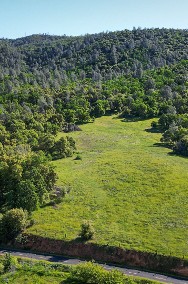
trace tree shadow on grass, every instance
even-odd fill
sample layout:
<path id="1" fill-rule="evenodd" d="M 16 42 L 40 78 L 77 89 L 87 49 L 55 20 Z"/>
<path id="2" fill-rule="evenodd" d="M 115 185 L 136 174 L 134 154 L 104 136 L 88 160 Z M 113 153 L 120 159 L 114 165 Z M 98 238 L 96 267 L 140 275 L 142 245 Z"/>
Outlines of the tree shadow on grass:
<path id="1" fill-rule="evenodd" d="M 173 156 L 182 157 L 180 158 L 188 159 L 188 157 L 174 152 L 172 151 L 173 152 L 169 152 L 168 155 Z"/>
<path id="2" fill-rule="evenodd" d="M 123 122 L 136 122 L 149 120 L 147 118 L 135 117 L 131 116 L 133 117 L 126 117 L 124 118 L 120 117 L 122 123 Z"/>
<path id="3" fill-rule="evenodd" d="M 81 282 L 78 282 L 78 280 L 74 280 L 74 279 L 73 280 L 71 276 L 69 276 L 66 280 L 64 280 L 62 282 L 60 282 L 60 284 L 78 284 L 81 283 Z M 84 283 L 82 282 L 82 283 Z"/>
<path id="4" fill-rule="evenodd" d="M 170 144 L 159 142 L 155 143 L 154 143 L 152 147 L 159 147 L 171 149 L 172 148 L 168 145 Z"/>
<path id="5" fill-rule="evenodd" d="M 166 148 L 170 150 L 172 150 L 166 154 L 171 155 L 173 155 L 171 154 L 176 155 L 178 155 L 174 153 L 170 145 L 166 143 L 158 142 L 159 143 L 155 143 L 151 146 L 149 147 L 155 147 Z"/>
<path id="6" fill-rule="evenodd" d="M 80 243 L 85 244 L 89 242 L 89 240 L 87 239 L 85 239 L 79 236 L 76 237 L 76 238 L 71 241 L 74 243 Z"/>
<path id="7" fill-rule="evenodd" d="M 149 119 L 151 118 L 148 118 L 138 117 L 131 115 L 123 116 L 120 114 L 116 113 L 112 113 L 112 115 L 116 115 L 111 119 L 121 120 L 121 122 L 132 122 L 145 121 Z"/>
<path id="8" fill-rule="evenodd" d="M 40 208 L 43 208 L 51 206 L 52 208 L 52 206 L 56 206 L 56 203 L 52 200 L 44 204 L 40 205 Z"/>
<path id="9" fill-rule="evenodd" d="M 73 240 L 72 241 L 72 242 L 77 243 L 84 243 L 84 240 L 80 237 L 79 236 L 77 237 Z"/>
<path id="10" fill-rule="evenodd" d="M 175 153 L 172 149 L 172 148 L 169 144 L 160 142 L 159 143 L 155 143 L 151 146 L 149 147 L 160 147 L 170 149 L 171 151 L 167 153 L 167 155 L 175 157 L 174 156 L 180 157 L 186 159 L 188 159 L 188 157 L 180 154 L 181 153 Z"/>
<path id="11" fill-rule="evenodd" d="M 153 127 L 145 129 L 146 132 L 151 133 L 161 133 L 163 132 L 156 128 L 151 128 Z"/>
<path id="12" fill-rule="evenodd" d="M 170 146 L 168 144 L 160 142 L 156 143 L 155 143 L 149 147 L 155 147 L 166 148 L 172 150 Z M 171 152 L 166 153 L 169 155 L 170 155 L 174 152 L 169 151 Z"/>
<path id="13" fill-rule="evenodd" d="M 146 120 L 148 119 L 143 119 L 140 117 L 136 117 L 132 115 L 123 116 L 123 115 L 116 113 L 116 114 L 112 119 L 122 120 L 120 121 L 125 122 L 134 122 L 139 121 Z"/>

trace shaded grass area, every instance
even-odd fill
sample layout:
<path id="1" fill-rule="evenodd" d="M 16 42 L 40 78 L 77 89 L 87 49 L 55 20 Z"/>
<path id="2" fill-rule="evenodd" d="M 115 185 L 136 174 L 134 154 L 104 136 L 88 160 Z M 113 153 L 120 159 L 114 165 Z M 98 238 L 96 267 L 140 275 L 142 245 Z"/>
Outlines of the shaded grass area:
<path id="1" fill-rule="evenodd" d="M 35 225 L 27 230 L 31 233 L 66 240 L 72 240 L 77 238 L 81 223 L 85 220 L 92 220 L 96 233 L 94 242 L 101 244 L 106 244 L 124 247 L 124 248 L 156 252 L 167 255 L 171 254 L 180 257 L 184 256 L 188 257 L 188 191 L 187 187 L 188 175 L 188 159 L 169 154 L 170 150 L 166 148 L 156 146 L 160 141 L 161 134 L 145 131 L 150 128 L 151 120 L 124 122 L 112 116 L 106 116 L 95 120 L 93 124 L 82 125 L 82 131 L 70 134 L 75 139 L 81 160 L 77 160 L 73 157 L 52 162 L 59 176 L 58 185 L 69 186 L 71 190 L 62 203 L 54 207 L 43 208 L 34 213 Z"/>

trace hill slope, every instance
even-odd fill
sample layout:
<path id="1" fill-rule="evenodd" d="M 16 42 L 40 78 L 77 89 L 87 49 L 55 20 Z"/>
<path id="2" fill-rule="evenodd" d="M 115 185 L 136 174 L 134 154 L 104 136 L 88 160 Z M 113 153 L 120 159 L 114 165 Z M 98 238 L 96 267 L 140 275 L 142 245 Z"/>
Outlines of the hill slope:
<path id="1" fill-rule="evenodd" d="M 16 89 L 18 85 L 28 83 L 34 86 L 39 85 L 45 88 L 59 88 L 62 83 L 66 82 L 68 77 L 73 80 L 78 79 L 91 78 L 95 81 L 106 80 L 125 74 L 130 74 L 136 77 L 141 77 L 144 70 L 162 67 L 162 66 L 174 64 L 182 60 L 188 59 L 188 35 L 187 30 L 161 29 L 139 29 L 131 31 L 126 30 L 115 32 L 104 33 L 74 37 L 63 36 L 63 37 L 43 35 L 34 35 L 27 37 L 14 40 L 0 39 L 0 67 L 1 79 L 5 79 L 8 74 L 9 79 L 5 86 L 5 90 Z"/>
<path id="2" fill-rule="evenodd" d="M 188 221 L 187 214 L 188 205 L 187 200 L 187 173 L 188 161 L 183 158 L 169 155 L 170 151 L 163 147 L 157 147 L 161 134 L 151 133 L 146 131 L 150 126 L 151 121 L 124 122 L 114 117 L 103 117 L 90 124 L 85 125 L 82 132 L 72 134 L 78 146 L 82 160 L 77 161 L 72 158 L 57 161 L 52 163 L 57 167 L 59 178 L 58 184 L 72 189 L 60 205 L 43 208 L 34 213 L 35 225 L 28 230 L 30 233 L 57 238 L 73 240 L 78 236 L 81 223 L 85 220 L 92 220 L 96 231 L 95 242 L 147 251 L 157 252 L 161 254 L 171 254 L 179 256 L 188 256 L 186 241 Z"/>

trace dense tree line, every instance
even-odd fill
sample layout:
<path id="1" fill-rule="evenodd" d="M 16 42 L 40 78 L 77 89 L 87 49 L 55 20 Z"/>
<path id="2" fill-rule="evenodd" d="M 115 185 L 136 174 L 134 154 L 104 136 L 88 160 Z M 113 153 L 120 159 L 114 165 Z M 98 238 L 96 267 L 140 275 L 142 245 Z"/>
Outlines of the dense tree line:
<path id="1" fill-rule="evenodd" d="M 22 84 L 29 84 L 35 86 L 40 86 L 43 88 L 53 88 L 58 90 L 62 84 L 67 82 L 68 78 L 73 81 L 89 78 L 96 82 L 103 80 L 108 80 L 121 75 L 131 75 L 137 78 L 142 77 L 143 71 L 177 63 L 178 61 L 188 59 L 187 53 L 188 49 L 188 37 L 187 30 L 161 29 L 135 29 L 132 31 L 126 30 L 122 31 L 101 33 L 76 37 L 40 35 L 35 35 L 14 40 L 0 39 L 0 77 L 1 83 L 0 85 L 1 93 L 17 92 Z"/>
<path id="2" fill-rule="evenodd" d="M 163 143 L 168 147 L 172 149 L 174 153 L 184 156 L 188 156 L 188 115 L 186 114 L 178 114 L 174 113 L 170 113 L 164 114 L 159 119 L 158 123 L 152 123 L 152 127 L 162 132 L 162 136 L 161 141 Z"/>

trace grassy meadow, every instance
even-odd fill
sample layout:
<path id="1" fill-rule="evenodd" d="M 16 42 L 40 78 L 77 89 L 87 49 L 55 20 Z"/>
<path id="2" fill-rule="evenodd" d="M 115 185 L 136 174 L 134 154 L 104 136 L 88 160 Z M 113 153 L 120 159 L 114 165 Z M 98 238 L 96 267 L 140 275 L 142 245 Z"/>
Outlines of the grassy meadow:
<path id="1" fill-rule="evenodd" d="M 85 220 L 92 220 L 96 233 L 93 242 L 118 246 L 139 250 L 157 252 L 163 254 L 188 257 L 188 159 L 169 154 L 171 150 L 157 145 L 160 141 L 161 133 L 152 133 L 145 130 L 150 128 L 151 120 L 132 122 L 134 121 L 125 122 L 113 116 L 105 116 L 94 121 L 96 122 L 80 126 L 82 131 L 69 134 L 76 140 L 77 149 L 83 160 L 75 160 L 76 156 L 52 162 L 55 167 L 59 177 L 58 184 L 70 188 L 70 192 L 66 196 L 61 204 L 41 208 L 33 214 L 35 225 L 28 229 L 29 233 L 61 239 L 70 240 L 77 238 L 81 223 Z"/>

